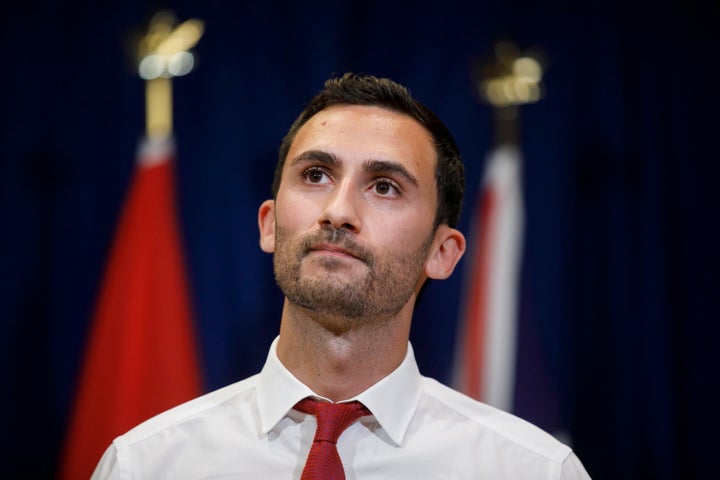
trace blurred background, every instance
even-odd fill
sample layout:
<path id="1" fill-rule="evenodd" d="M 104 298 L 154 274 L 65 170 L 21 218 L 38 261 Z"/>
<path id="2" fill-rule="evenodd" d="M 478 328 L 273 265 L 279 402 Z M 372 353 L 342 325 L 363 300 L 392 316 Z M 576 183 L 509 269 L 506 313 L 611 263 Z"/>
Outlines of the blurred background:
<path id="1" fill-rule="evenodd" d="M 513 411 L 570 443 L 594 479 L 709 478 L 715 470 L 717 379 L 714 355 L 718 309 L 717 156 L 717 6 L 700 0 L 618 1 L 499 0 L 486 2 L 292 1 L 10 1 L 0 6 L 0 326 L 2 446 L 0 456 L 4 478 L 52 478 L 56 469 L 100 284 L 144 128 L 144 85 L 125 46 L 127 35 L 160 8 L 171 8 L 180 19 L 204 19 L 206 31 L 196 47 L 197 70 L 173 81 L 178 206 L 205 392 L 258 372 L 277 330 L 282 298 L 272 278 L 271 257 L 259 251 L 256 208 L 269 194 L 277 148 L 289 125 L 327 77 L 349 71 L 387 76 L 403 84 L 441 117 L 455 135 L 467 165 L 467 188 L 461 230 L 468 231 L 494 131 L 492 108 L 478 100 L 473 67 L 502 38 L 545 53 L 544 98 L 521 108 L 519 135 L 524 162 L 522 179 L 526 217 L 520 301 L 520 337 L 533 336 L 532 346 L 518 345 L 518 388 Z M 417 311 L 411 340 L 422 372 L 450 384 L 467 262 L 449 280 L 431 284 Z"/>

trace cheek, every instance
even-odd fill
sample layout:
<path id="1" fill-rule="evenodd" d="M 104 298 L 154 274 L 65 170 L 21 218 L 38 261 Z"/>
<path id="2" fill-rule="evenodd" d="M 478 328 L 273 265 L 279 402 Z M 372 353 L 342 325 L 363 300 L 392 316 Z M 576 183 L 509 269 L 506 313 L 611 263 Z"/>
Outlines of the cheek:
<path id="1" fill-rule="evenodd" d="M 305 228 L 314 224 L 317 219 L 317 208 L 315 204 L 300 196 L 278 195 L 276 203 L 276 212 L 278 224 L 287 231 L 293 231 L 299 228 Z"/>
<path id="2" fill-rule="evenodd" d="M 384 215 L 379 217 L 372 228 L 375 245 L 384 245 L 387 251 L 396 252 L 401 255 L 405 255 L 409 252 L 416 251 L 427 241 L 428 236 L 432 234 L 432 226 L 434 218 L 429 217 L 425 215 L 418 215 L 409 218 L 405 218 L 401 215 Z"/>

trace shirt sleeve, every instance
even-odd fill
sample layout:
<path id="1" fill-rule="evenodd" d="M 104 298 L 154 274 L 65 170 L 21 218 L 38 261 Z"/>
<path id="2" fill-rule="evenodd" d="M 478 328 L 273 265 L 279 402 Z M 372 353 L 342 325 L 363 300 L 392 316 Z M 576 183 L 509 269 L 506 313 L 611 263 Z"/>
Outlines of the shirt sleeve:
<path id="1" fill-rule="evenodd" d="M 592 480 L 577 456 L 572 452 L 568 456 L 563 463 L 560 480 Z"/>
<path id="2" fill-rule="evenodd" d="M 120 480 L 121 478 L 117 460 L 117 450 L 114 444 L 111 444 L 107 449 L 100 460 L 91 477 L 91 480 Z"/>

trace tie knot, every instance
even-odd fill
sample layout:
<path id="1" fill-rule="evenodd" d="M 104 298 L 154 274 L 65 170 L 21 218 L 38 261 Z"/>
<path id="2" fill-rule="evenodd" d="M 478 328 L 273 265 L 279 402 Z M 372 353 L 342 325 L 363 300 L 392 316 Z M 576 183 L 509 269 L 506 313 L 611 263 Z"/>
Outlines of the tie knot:
<path id="1" fill-rule="evenodd" d="M 317 428 L 313 442 L 326 441 L 335 444 L 343 431 L 350 425 L 362 416 L 370 415 L 370 411 L 361 403 L 357 401 L 342 403 L 334 403 L 322 401 L 318 401 L 311 398 L 305 398 L 296 404 L 294 408 L 302 412 L 316 416 L 317 420 Z"/>

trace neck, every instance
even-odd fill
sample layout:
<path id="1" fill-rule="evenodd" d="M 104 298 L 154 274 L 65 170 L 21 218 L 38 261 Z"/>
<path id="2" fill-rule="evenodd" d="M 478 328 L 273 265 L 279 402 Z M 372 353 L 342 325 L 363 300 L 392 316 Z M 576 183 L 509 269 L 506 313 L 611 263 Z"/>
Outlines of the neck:
<path id="1" fill-rule="evenodd" d="M 373 321 L 342 330 L 328 328 L 332 319 L 318 317 L 311 312 L 292 305 L 286 299 L 283 313 L 277 350 L 278 358 L 293 375 L 319 395 L 336 402 L 356 396 L 389 374 L 400 365 L 406 355 L 413 301 L 409 302 L 396 316 L 382 321 Z"/>

